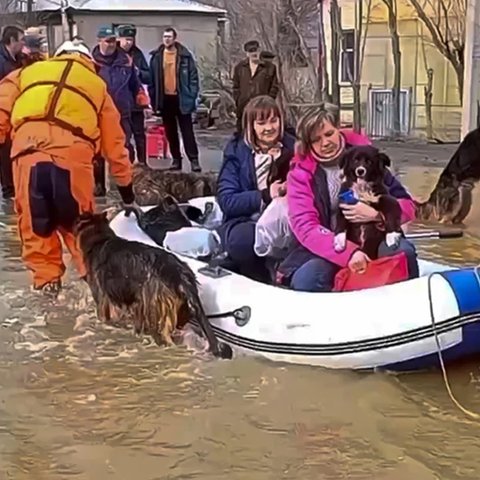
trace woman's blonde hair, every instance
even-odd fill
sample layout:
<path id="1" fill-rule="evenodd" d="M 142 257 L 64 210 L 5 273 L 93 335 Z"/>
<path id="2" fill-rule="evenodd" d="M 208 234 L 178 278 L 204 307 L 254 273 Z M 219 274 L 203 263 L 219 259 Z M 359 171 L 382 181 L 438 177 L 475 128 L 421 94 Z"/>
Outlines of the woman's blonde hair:
<path id="1" fill-rule="evenodd" d="M 312 151 L 313 138 L 315 131 L 325 122 L 331 123 L 334 127 L 339 128 L 340 124 L 340 110 L 336 105 L 329 103 L 323 103 L 318 107 L 310 107 L 300 119 L 297 125 L 296 134 L 297 134 L 296 153 L 301 156 L 306 156 Z"/>
<path id="2" fill-rule="evenodd" d="M 254 121 L 265 121 L 271 117 L 278 117 L 280 122 L 279 140 L 283 137 L 284 129 L 284 121 L 282 112 L 276 101 L 272 97 L 265 95 L 255 97 L 249 101 L 243 113 L 242 122 L 245 140 L 247 144 L 254 148 L 257 146 L 256 136 L 254 128 Z"/>

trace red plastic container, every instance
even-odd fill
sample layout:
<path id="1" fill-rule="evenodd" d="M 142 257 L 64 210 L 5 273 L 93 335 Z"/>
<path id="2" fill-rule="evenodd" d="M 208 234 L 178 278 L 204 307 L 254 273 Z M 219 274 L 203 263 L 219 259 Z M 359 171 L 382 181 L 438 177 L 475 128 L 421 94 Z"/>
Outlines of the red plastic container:
<path id="1" fill-rule="evenodd" d="M 146 138 L 147 136 L 147 157 L 150 158 L 163 159 L 167 158 L 169 148 L 166 136 L 164 127 L 160 125 L 156 125 L 147 127 Z"/>

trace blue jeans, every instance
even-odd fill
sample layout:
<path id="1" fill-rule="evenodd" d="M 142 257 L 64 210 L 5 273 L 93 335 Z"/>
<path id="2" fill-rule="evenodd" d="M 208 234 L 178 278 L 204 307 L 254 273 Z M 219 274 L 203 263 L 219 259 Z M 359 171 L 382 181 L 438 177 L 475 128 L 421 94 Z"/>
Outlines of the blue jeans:
<path id="1" fill-rule="evenodd" d="M 295 271 L 290 282 L 290 287 L 294 290 L 312 292 L 329 292 L 333 289 L 335 277 L 340 269 L 340 267 L 320 257 L 313 257 Z M 419 275 L 416 250 L 413 244 L 406 239 L 402 238 L 398 247 L 388 247 L 384 241 L 380 246 L 378 252 L 379 258 L 390 256 L 403 252 L 406 254 L 409 272 L 409 278 L 417 278 Z"/>

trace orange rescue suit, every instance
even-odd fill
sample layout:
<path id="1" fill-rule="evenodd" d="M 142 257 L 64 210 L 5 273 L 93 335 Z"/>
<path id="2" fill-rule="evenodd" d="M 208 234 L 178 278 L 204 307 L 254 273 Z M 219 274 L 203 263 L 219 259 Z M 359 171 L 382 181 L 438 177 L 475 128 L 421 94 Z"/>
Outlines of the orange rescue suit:
<path id="1" fill-rule="evenodd" d="M 85 275 L 85 267 L 71 230 L 78 214 L 94 209 L 93 157 L 100 153 L 110 164 L 110 168 L 125 203 L 133 203 L 132 178 L 132 169 L 125 146 L 125 137 L 120 124 L 120 116 L 109 95 L 104 81 L 96 74 L 93 62 L 86 57 L 76 54 L 64 54 L 13 72 L 0 82 L 0 145 L 11 136 L 14 182 L 16 190 L 15 206 L 18 217 L 18 226 L 22 249 L 22 259 L 33 273 L 34 287 L 38 289 L 52 282 L 59 281 L 65 272 L 65 266 L 62 259 L 62 237 L 81 276 Z"/>

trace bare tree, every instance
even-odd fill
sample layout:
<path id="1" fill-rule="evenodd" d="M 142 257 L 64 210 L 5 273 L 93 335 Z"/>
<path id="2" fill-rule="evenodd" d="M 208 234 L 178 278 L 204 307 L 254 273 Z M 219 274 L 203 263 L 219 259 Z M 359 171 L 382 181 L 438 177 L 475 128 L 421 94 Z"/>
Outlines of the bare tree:
<path id="1" fill-rule="evenodd" d="M 372 7 L 372 0 L 367 0 L 366 10 L 364 15 L 363 0 L 356 0 L 355 7 L 355 46 L 354 73 L 350 72 L 350 78 L 352 78 L 352 85 L 354 106 L 353 107 L 353 127 L 355 131 L 359 133 L 362 127 L 361 122 L 362 117 L 361 113 L 361 78 L 365 53 L 366 43 L 368 35 L 369 20 Z"/>
<path id="2" fill-rule="evenodd" d="M 464 58 L 465 36 L 465 20 L 468 0 L 409 0 L 412 5 L 415 9 L 419 17 L 429 32 L 435 46 L 438 50 L 450 63 L 455 71 L 457 79 L 460 103 L 462 102 L 463 93 Z"/>
<path id="3" fill-rule="evenodd" d="M 337 0 L 330 0 L 330 14 L 331 36 L 331 98 L 333 103 L 340 106 L 340 83 L 339 78 L 340 56 L 340 48 L 342 35 L 341 30 L 342 30 L 340 8 Z"/>
<path id="4" fill-rule="evenodd" d="M 398 32 L 397 9 L 397 0 L 382 0 L 387 8 L 388 16 L 388 24 L 391 41 L 392 55 L 394 70 L 392 95 L 393 97 L 393 113 L 392 111 L 393 135 L 396 137 L 401 134 L 400 109 L 401 81 L 401 57 L 400 40 Z"/>
<path id="5" fill-rule="evenodd" d="M 434 70 L 429 65 L 426 49 L 426 42 L 423 38 L 421 44 L 423 62 L 424 64 L 425 72 L 427 76 L 427 82 L 424 88 L 425 113 L 426 117 L 426 135 L 427 139 L 431 141 L 434 140 L 433 119 L 432 109 L 433 101 L 433 88 Z"/>

